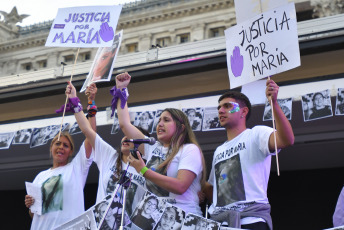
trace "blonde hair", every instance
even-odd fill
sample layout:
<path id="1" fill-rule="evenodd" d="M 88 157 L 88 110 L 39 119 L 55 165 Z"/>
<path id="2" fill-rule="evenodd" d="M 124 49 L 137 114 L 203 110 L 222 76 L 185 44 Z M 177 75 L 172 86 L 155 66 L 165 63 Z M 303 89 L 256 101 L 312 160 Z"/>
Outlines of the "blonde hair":
<path id="1" fill-rule="evenodd" d="M 167 108 L 162 112 L 166 111 L 169 112 L 176 125 L 176 131 L 173 135 L 171 139 L 169 147 L 168 152 L 172 152 L 167 157 L 165 161 L 161 163 L 158 167 L 160 169 L 164 169 L 163 171 L 166 173 L 168 167 L 172 160 L 176 155 L 185 143 L 186 144 L 191 143 L 196 145 L 198 147 L 201 154 L 202 163 L 203 171 L 202 169 L 201 186 L 203 187 L 205 183 L 206 179 L 206 167 L 204 157 L 202 151 L 194 133 L 191 127 L 188 119 L 185 113 L 178 109 L 171 108 Z"/>
<path id="2" fill-rule="evenodd" d="M 71 136 L 68 132 L 61 132 L 60 137 L 62 137 L 62 136 L 66 138 L 68 138 L 66 139 L 70 142 L 71 150 L 72 154 L 74 151 L 74 144 L 73 140 Z M 54 143 L 58 140 L 59 134 L 58 134 L 51 140 L 50 149 L 50 153 L 52 148 L 52 147 Z"/>

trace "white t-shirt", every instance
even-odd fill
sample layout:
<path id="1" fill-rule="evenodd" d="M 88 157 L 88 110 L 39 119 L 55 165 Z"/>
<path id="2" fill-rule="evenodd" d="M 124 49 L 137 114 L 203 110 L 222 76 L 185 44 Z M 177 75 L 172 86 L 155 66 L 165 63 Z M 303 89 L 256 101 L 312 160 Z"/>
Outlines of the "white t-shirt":
<path id="1" fill-rule="evenodd" d="M 118 181 L 117 174 L 116 161 L 119 156 L 118 152 L 111 146 L 107 143 L 98 135 L 96 137 L 95 144 L 94 157 L 94 161 L 97 165 L 99 170 L 99 178 L 97 196 L 96 203 L 98 203 L 104 199 L 108 195 L 112 193 L 116 187 Z M 130 178 L 136 183 L 144 187 L 145 182 L 145 178 L 136 172 L 135 168 L 129 166 L 126 176 Z M 127 164 L 122 161 L 122 170 L 127 169 L 128 164 Z"/>
<path id="2" fill-rule="evenodd" d="M 227 141 L 216 149 L 213 158 L 212 168 L 210 174 L 208 182 L 213 185 L 213 203 L 209 210 L 209 214 L 218 214 L 226 210 L 231 210 L 240 211 L 254 203 L 261 203 L 265 204 L 269 203 L 267 196 L 267 187 L 270 173 L 271 161 L 271 154 L 268 145 L 269 138 L 274 129 L 266 126 L 256 126 L 252 129 L 247 129 L 231 141 Z"/>
<path id="3" fill-rule="evenodd" d="M 202 214 L 199 204 L 198 192 L 201 190 L 200 180 L 202 176 L 202 161 L 200 149 L 194 144 L 184 144 L 176 155 L 173 159 L 168 168 L 167 171 L 167 176 L 176 178 L 179 170 L 183 169 L 193 172 L 196 176 L 194 180 L 190 186 L 183 195 L 178 195 L 167 191 L 157 186 L 149 180 L 146 181 L 146 188 L 153 193 L 159 197 L 166 197 L 168 202 L 182 209 L 187 213 Z M 145 156 L 147 160 L 147 167 L 161 174 L 166 175 L 166 174 L 162 173 L 163 170 L 159 171 L 156 167 L 159 165 L 165 160 L 168 149 L 167 147 L 163 147 L 158 141 L 155 145 L 145 145 Z"/>
<path id="4" fill-rule="evenodd" d="M 58 226 L 81 215 L 84 211 L 84 195 L 83 191 L 86 181 L 90 165 L 92 164 L 92 156 L 88 160 L 86 157 L 84 144 L 82 144 L 79 151 L 71 162 L 64 166 L 46 170 L 39 173 L 34 180 L 33 183 L 42 185 L 42 199 L 43 203 L 42 208 L 42 215 L 35 214 L 31 226 L 31 230 L 44 230 L 53 229 Z"/>

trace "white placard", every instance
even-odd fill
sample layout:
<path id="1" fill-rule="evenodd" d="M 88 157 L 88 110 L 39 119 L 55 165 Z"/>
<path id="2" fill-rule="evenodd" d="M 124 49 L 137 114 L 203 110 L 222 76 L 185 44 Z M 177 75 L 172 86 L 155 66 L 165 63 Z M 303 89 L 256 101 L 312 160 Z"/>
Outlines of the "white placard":
<path id="1" fill-rule="evenodd" d="M 231 89 L 260 79 L 272 75 L 292 69 L 300 65 L 300 57 L 297 30 L 297 24 L 295 7 L 294 3 L 290 3 L 279 8 L 258 15 L 250 20 L 230 28 L 225 31 L 227 56 L 227 63 Z"/>
<path id="2" fill-rule="evenodd" d="M 235 0 L 235 8 L 237 24 L 241 23 L 263 12 L 279 7 L 283 5 L 288 4 L 288 0 Z"/>
<path id="3" fill-rule="evenodd" d="M 115 33 L 122 7 L 120 4 L 115 6 L 88 6 L 80 7 L 60 8 L 50 30 L 45 46 L 60 47 L 108 47 L 112 46 Z"/>
<path id="4" fill-rule="evenodd" d="M 34 198 L 34 202 L 30 209 L 32 213 L 40 215 L 42 214 L 42 199 L 41 186 L 37 184 L 34 184 L 29 182 L 25 182 L 27 194 L 33 197 Z"/>

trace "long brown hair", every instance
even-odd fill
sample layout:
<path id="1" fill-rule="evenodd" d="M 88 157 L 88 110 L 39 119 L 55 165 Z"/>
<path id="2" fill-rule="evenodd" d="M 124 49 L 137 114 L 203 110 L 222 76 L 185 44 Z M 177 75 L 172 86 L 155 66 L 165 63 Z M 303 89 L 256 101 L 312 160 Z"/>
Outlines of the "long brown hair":
<path id="1" fill-rule="evenodd" d="M 164 169 L 165 174 L 168 167 L 172 160 L 176 155 L 185 143 L 186 144 L 190 143 L 194 144 L 198 147 L 201 154 L 202 163 L 203 171 L 202 169 L 201 185 L 203 188 L 206 178 L 206 167 L 204 157 L 202 151 L 194 133 L 191 127 L 188 119 L 185 113 L 178 109 L 170 108 L 166 108 L 163 112 L 165 111 L 169 112 L 176 125 L 176 131 L 173 135 L 171 139 L 168 151 L 168 155 L 165 161 L 161 163 L 158 167 L 160 169 Z"/>

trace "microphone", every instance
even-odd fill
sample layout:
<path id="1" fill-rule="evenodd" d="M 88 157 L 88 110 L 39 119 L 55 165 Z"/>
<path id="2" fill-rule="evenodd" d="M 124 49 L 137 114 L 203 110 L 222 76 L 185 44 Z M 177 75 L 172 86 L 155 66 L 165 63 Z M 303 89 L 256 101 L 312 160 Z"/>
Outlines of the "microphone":
<path id="1" fill-rule="evenodd" d="M 142 139 L 126 139 L 122 142 L 131 142 L 135 144 L 145 144 L 154 145 L 156 141 L 154 137 L 148 137 L 150 138 Z"/>

